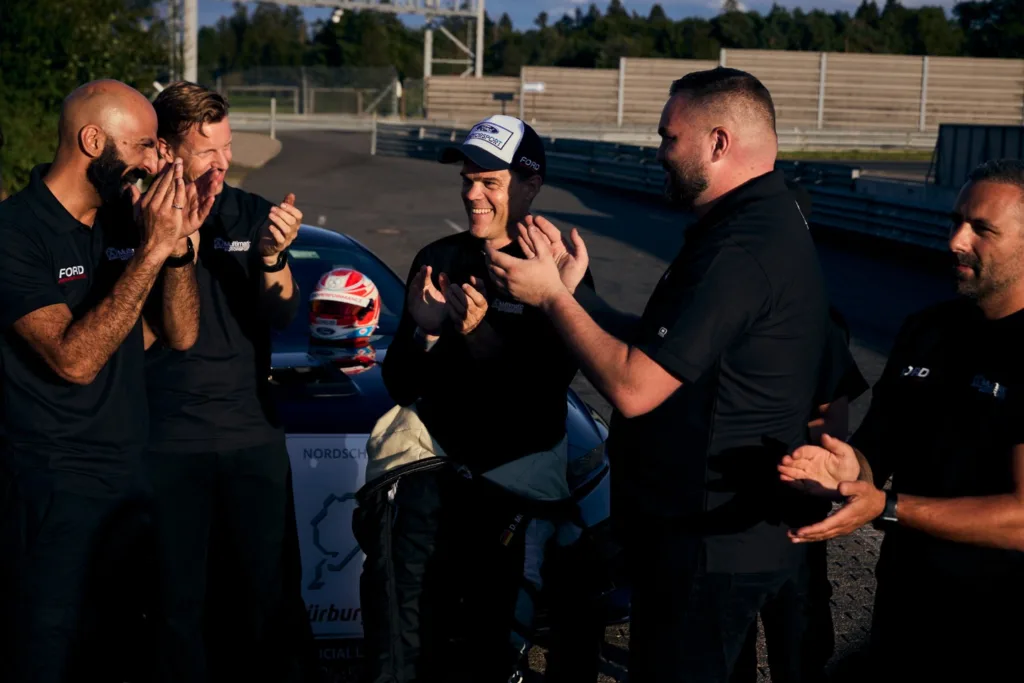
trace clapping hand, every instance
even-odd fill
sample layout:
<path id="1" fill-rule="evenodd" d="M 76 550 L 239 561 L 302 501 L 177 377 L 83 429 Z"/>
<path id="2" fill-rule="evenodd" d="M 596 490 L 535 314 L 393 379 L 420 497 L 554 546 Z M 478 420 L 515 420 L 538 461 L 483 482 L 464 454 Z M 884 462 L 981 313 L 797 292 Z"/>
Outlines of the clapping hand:
<path id="1" fill-rule="evenodd" d="M 183 178 L 183 161 L 179 158 L 175 158 L 173 163 L 165 166 L 143 196 L 135 185 L 129 186 L 134 213 L 142 228 L 140 248 L 152 250 L 162 258 L 170 256 L 185 237 L 191 233 L 191 225 L 186 211 L 190 209 L 188 202 L 186 185 Z"/>
<path id="2" fill-rule="evenodd" d="M 535 240 L 545 240 L 557 267 L 562 283 L 570 293 L 574 293 L 576 288 L 585 276 L 589 263 L 589 257 L 586 246 L 577 229 L 573 228 L 568 239 L 556 227 L 544 217 L 528 215 L 523 223 L 518 224 L 519 237 L 518 241 L 527 258 L 533 258 L 536 254 Z M 530 228 L 537 228 L 531 232 Z"/>
<path id="3" fill-rule="evenodd" d="M 459 286 L 453 283 L 449 284 L 446 291 L 446 309 L 449 317 L 461 334 L 466 335 L 475 330 L 487 313 L 488 305 L 485 286 L 482 280 L 471 275 L 470 283 Z"/>
<path id="4" fill-rule="evenodd" d="M 439 335 L 444 321 L 448 314 L 446 305 L 447 301 L 444 292 L 449 291 L 449 283 L 446 274 L 441 273 L 438 278 L 440 288 L 436 287 L 431 278 L 432 266 L 423 265 L 409 285 L 407 293 L 407 309 L 410 315 L 419 327 L 426 333 L 432 335 Z"/>
<path id="5" fill-rule="evenodd" d="M 289 247 L 297 236 L 303 215 L 301 211 L 294 206 L 295 197 L 294 193 L 288 193 L 280 205 L 271 207 L 267 221 L 260 231 L 259 244 L 259 253 L 269 265 L 276 263 L 279 254 Z"/>
<path id="6" fill-rule="evenodd" d="M 850 445 L 827 434 L 823 434 L 821 440 L 822 446 L 806 445 L 797 449 L 790 455 L 784 456 L 778 467 L 781 480 L 807 492 L 828 497 L 839 497 L 840 482 L 856 481 L 860 475 L 860 464 L 855 451 Z"/>

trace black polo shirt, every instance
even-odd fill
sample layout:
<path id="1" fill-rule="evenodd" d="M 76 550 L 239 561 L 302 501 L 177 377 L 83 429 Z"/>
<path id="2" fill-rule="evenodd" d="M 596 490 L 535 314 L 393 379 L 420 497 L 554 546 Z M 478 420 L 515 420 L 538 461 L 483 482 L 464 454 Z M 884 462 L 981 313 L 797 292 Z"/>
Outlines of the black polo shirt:
<path id="1" fill-rule="evenodd" d="M 196 271 L 200 302 L 200 322 L 197 342 L 187 351 L 175 351 L 156 342 L 147 353 L 146 375 L 151 417 L 150 449 L 157 451 L 192 452 L 233 450 L 262 445 L 282 436 L 266 390 L 271 350 L 269 325 L 260 312 L 263 272 L 259 269 L 258 236 L 273 204 L 259 196 L 225 184 L 200 232 L 199 256 Z"/>
<path id="2" fill-rule="evenodd" d="M 7 451 L 22 462 L 90 475 L 116 475 L 130 473 L 137 454 L 141 452 L 147 436 L 142 326 L 138 322 L 90 385 L 80 386 L 61 379 L 11 327 L 21 317 L 46 306 L 66 304 L 77 321 L 109 295 L 138 244 L 138 231 L 129 213 L 102 210 L 91 228 L 73 218 L 42 182 L 49 165 L 33 168 L 29 185 L 0 205 L 0 312 L 0 357 L 3 367 L 3 389 Z"/>
<path id="3" fill-rule="evenodd" d="M 802 556 L 802 547 L 788 541 L 786 530 L 803 519 L 792 515 L 799 494 L 779 482 L 776 467 L 781 454 L 766 438 L 792 449 L 807 442 L 807 422 L 819 385 L 819 371 L 829 323 L 826 293 L 814 243 L 780 171 L 775 171 L 752 180 L 728 194 L 686 232 L 684 246 L 658 284 L 642 316 L 636 346 L 683 383 L 682 387 L 652 412 L 630 419 L 613 415 L 608 448 L 613 464 L 613 486 L 618 506 L 626 513 L 676 519 L 681 529 L 691 531 L 706 571 L 743 572 L 768 571 L 792 565 Z"/>
<path id="4" fill-rule="evenodd" d="M 416 403 L 421 420 L 449 457 L 480 473 L 526 455 L 553 448 L 566 436 L 567 392 L 579 365 L 543 311 L 498 293 L 490 278 L 482 240 L 465 231 L 436 241 L 420 251 L 413 261 L 407 283 L 412 281 L 422 264 L 431 266 L 435 286 L 442 271 L 456 284 L 470 283 L 470 275 L 492 285 L 487 289 L 488 309 L 478 328 L 464 336 L 447 320 L 435 348 L 426 353 L 413 338 L 416 322 L 404 310 L 396 335 L 386 354 L 381 375 L 392 398 L 401 405 Z M 500 251 L 521 258 L 525 257 L 517 242 L 512 242 Z M 584 276 L 584 286 L 594 287 L 589 270 Z"/>
<path id="5" fill-rule="evenodd" d="M 953 300 L 910 316 L 899 332 L 882 375 L 874 387 L 870 409 L 851 442 L 866 455 L 879 487 L 892 477 L 892 489 L 898 493 L 939 498 L 1000 495 L 1016 491 L 1011 449 L 1024 442 L 1024 310 L 998 320 L 986 320 L 977 306 L 969 300 Z M 1024 575 L 1024 553 L 987 548 L 942 540 L 898 525 L 886 532 L 878 569 L 879 579 L 895 573 L 905 576 L 957 577 L 991 580 L 1001 577 L 1019 582 Z"/>

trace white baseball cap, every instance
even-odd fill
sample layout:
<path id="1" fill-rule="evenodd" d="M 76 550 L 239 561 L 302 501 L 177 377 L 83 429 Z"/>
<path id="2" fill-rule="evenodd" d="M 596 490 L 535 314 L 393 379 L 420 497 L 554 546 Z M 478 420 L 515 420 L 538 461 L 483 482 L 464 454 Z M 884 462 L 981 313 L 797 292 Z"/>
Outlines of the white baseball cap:
<path id="1" fill-rule="evenodd" d="M 542 141 L 533 128 L 520 119 L 504 115 L 494 115 L 476 124 L 460 145 L 445 147 L 438 158 L 441 163 L 454 163 L 468 160 L 485 170 L 501 170 L 505 169 L 523 171 L 529 174 L 539 174 L 543 180 L 546 172 L 546 159 Z"/>

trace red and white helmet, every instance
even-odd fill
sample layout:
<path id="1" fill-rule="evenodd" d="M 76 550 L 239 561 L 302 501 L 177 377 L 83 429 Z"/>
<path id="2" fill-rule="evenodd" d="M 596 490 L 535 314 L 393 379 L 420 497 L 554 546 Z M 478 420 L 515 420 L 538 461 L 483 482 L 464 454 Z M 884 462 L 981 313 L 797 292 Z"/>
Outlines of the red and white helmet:
<path id="1" fill-rule="evenodd" d="M 325 340 L 354 340 L 371 336 L 379 323 L 381 305 L 379 293 L 374 283 L 360 272 L 343 267 L 326 272 L 320 279 L 310 297 L 309 319 L 311 336 Z"/>

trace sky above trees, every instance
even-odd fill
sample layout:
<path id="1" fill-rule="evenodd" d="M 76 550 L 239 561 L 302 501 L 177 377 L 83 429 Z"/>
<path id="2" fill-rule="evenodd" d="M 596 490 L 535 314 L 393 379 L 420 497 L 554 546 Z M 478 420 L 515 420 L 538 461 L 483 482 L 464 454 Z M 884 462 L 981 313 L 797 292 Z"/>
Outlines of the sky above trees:
<path id="1" fill-rule="evenodd" d="M 545 12 L 552 17 L 559 17 L 564 13 L 572 15 L 576 7 L 582 5 L 585 12 L 589 3 L 576 0 L 485 0 L 488 15 L 499 18 L 504 12 L 509 15 L 515 29 L 524 30 L 531 28 L 540 12 Z M 721 0 L 668 0 L 660 4 L 669 18 L 677 20 L 689 17 L 711 18 L 720 12 Z M 788 9 L 800 8 L 806 11 L 821 9 L 831 12 L 836 10 L 854 12 L 859 4 L 859 0 L 786 0 L 777 4 Z M 223 0 L 199 0 L 200 25 L 214 26 L 219 18 L 231 16 L 234 12 L 231 2 Z M 956 0 L 906 0 L 902 4 L 907 7 L 935 6 L 944 7 L 948 16 Z M 644 1 L 634 2 L 628 0 L 623 3 L 627 10 L 647 17 L 654 2 Z M 316 20 L 327 19 L 332 11 L 325 8 L 307 8 L 303 13 L 308 23 L 313 24 Z M 767 13 L 773 4 L 771 0 L 745 0 L 740 4 L 747 9 Z M 417 27 L 423 23 L 420 19 L 402 18 L 404 24 Z M 598 7 L 603 11 L 607 8 L 607 2 L 597 2 Z M 256 6 L 255 2 L 244 3 L 250 11 Z"/>

